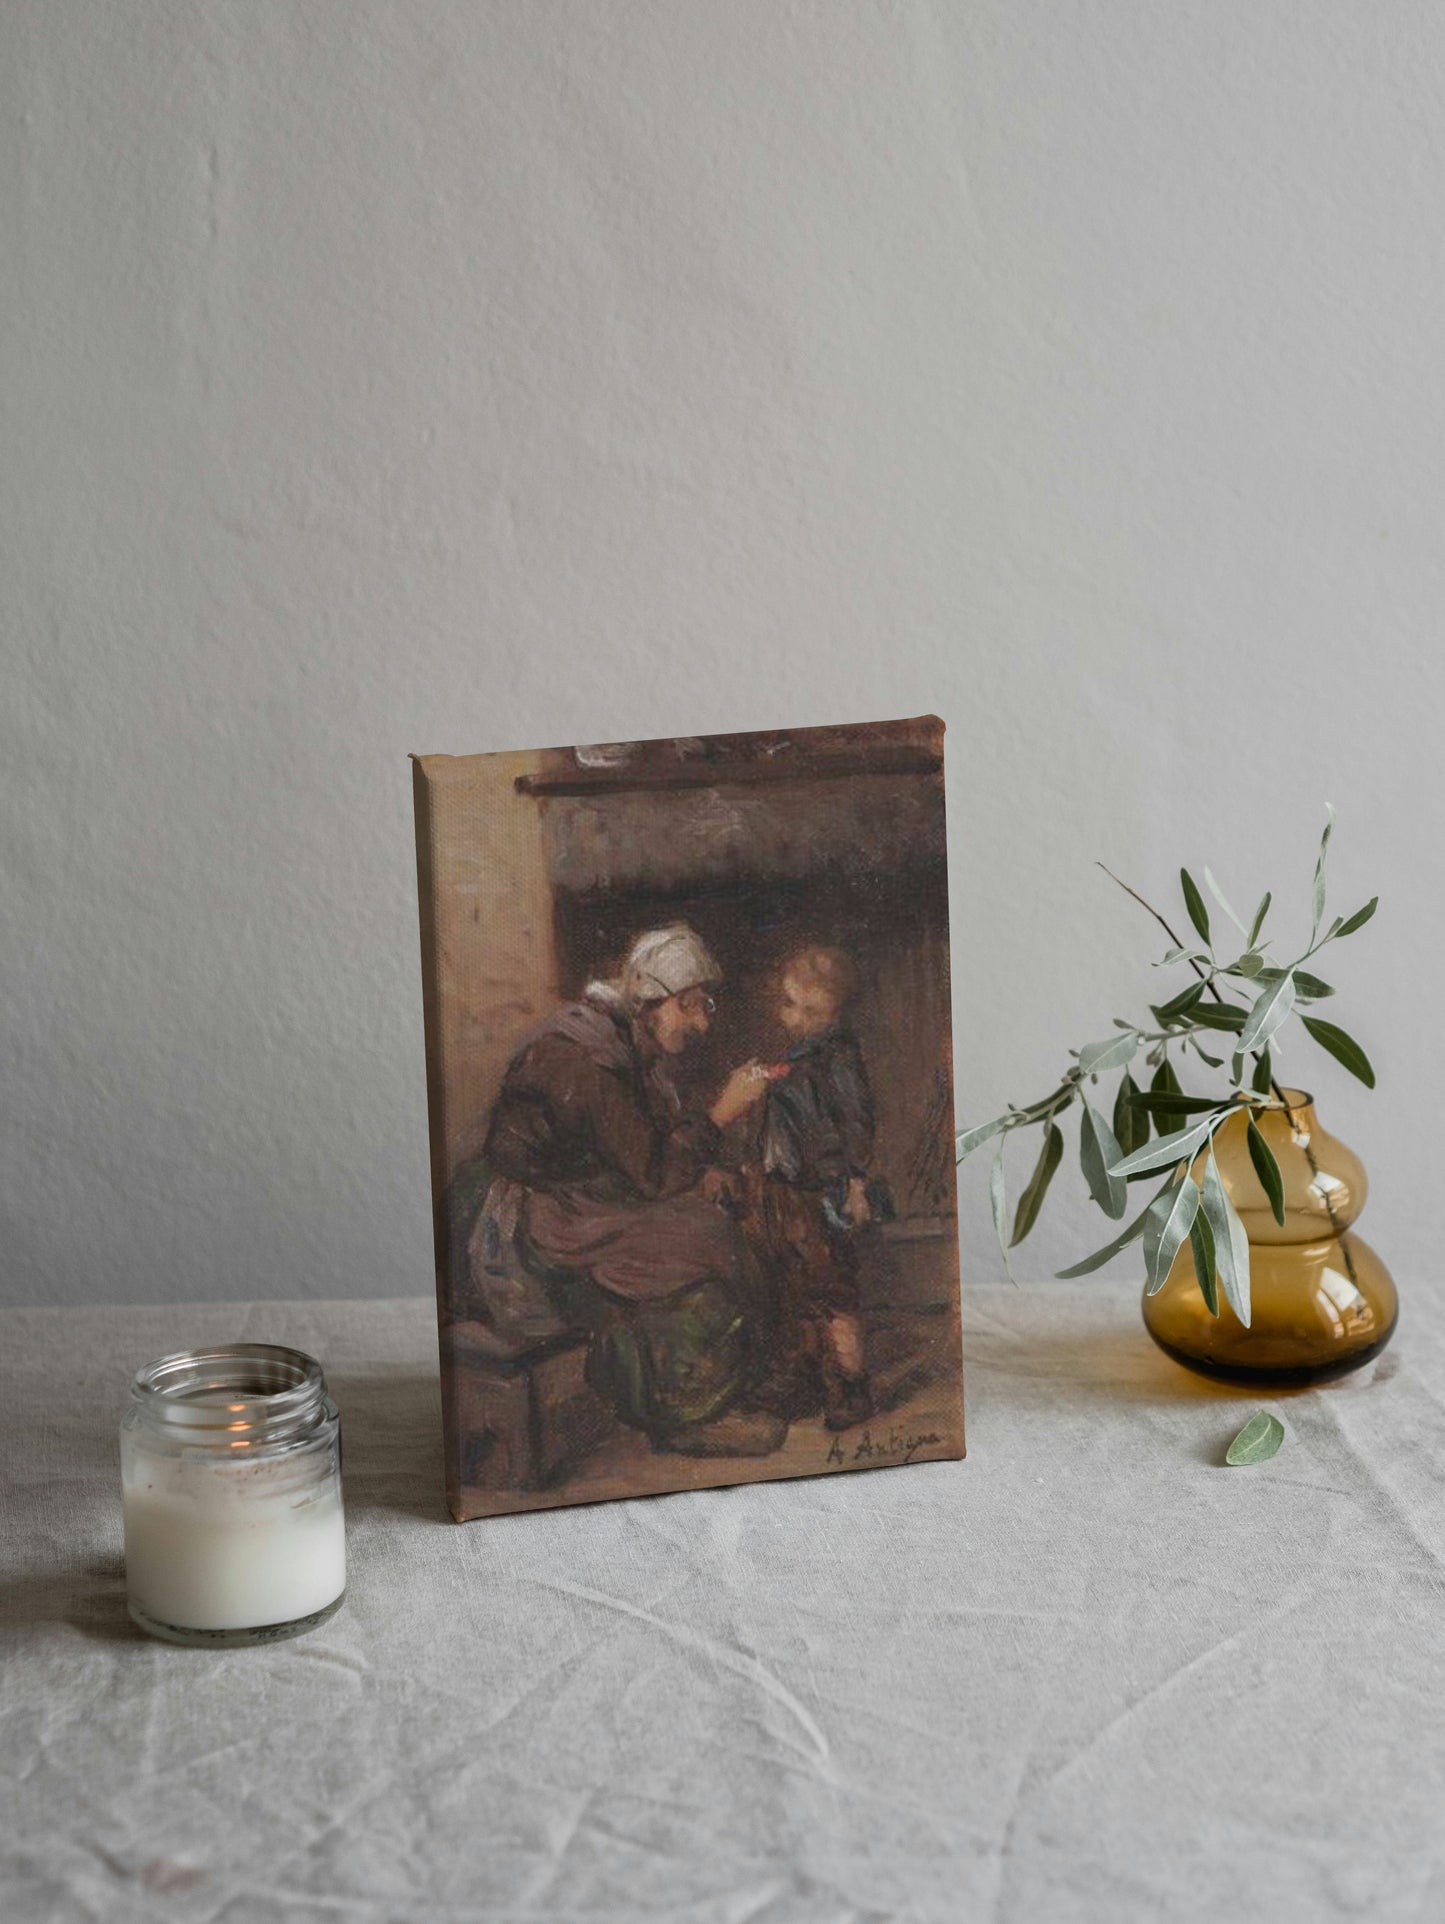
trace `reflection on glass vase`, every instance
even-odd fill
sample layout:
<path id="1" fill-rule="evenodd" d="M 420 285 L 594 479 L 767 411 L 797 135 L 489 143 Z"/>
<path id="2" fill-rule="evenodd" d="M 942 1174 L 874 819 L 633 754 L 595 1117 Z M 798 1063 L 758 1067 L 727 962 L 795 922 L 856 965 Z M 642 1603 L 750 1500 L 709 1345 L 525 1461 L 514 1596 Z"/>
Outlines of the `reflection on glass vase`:
<path id="1" fill-rule="evenodd" d="M 1188 1239 L 1158 1294 L 1143 1297 L 1144 1323 L 1157 1344 L 1176 1361 L 1208 1375 L 1232 1382 L 1284 1386 L 1316 1382 L 1360 1368 L 1389 1342 L 1397 1319 L 1397 1294 L 1389 1273 L 1371 1248 L 1349 1230 L 1364 1206 L 1368 1186 L 1362 1164 L 1352 1151 L 1317 1125 L 1311 1096 L 1285 1089 L 1284 1104 L 1256 1111 L 1258 1123 L 1279 1165 L 1284 1191 L 1284 1224 L 1277 1223 L 1249 1157 L 1245 1109 L 1215 1132 L 1215 1155 L 1222 1182 L 1241 1218 L 1250 1246 L 1252 1324 L 1246 1329 L 1221 1297 L 1218 1318 L 1211 1316 L 1200 1293 Z"/>

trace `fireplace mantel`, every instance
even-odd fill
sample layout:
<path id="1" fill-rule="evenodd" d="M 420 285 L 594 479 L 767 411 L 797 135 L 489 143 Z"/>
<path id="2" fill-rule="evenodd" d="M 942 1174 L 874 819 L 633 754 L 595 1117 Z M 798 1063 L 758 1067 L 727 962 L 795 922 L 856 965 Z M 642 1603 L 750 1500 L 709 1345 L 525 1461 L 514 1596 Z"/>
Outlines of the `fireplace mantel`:
<path id="1" fill-rule="evenodd" d="M 939 753 L 918 745 L 881 742 L 833 753 L 812 753 L 806 756 L 784 752 L 765 760 L 721 762 L 701 759 L 671 763 L 590 767 L 578 765 L 541 774 L 522 774 L 515 779 L 518 793 L 539 797 L 591 797 L 610 794 L 798 783 L 857 776 L 904 777 L 937 774 L 943 765 Z"/>

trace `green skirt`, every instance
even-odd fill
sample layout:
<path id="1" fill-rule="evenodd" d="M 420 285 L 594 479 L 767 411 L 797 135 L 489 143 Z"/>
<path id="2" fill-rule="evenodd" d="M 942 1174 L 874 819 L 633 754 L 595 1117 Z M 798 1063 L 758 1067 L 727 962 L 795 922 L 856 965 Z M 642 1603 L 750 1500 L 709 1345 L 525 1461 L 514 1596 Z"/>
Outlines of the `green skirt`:
<path id="1" fill-rule="evenodd" d="M 567 1291 L 592 1328 L 592 1338 L 586 1367 L 587 1381 L 625 1424 L 659 1438 L 686 1426 L 712 1421 L 743 1400 L 765 1372 L 770 1332 L 762 1305 L 733 1279 L 706 1277 L 666 1299 L 639 1303 L 622 1302 L 579 1280 Z"/>

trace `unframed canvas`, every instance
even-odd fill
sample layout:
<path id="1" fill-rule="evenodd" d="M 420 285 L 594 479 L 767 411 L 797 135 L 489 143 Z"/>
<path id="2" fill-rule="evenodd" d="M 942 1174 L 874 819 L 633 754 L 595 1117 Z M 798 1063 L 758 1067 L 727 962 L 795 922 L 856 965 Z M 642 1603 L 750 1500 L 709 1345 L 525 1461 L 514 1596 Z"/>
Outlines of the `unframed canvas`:
<path id="1" fill-rule="evenodd" d="M 458 1518 L 740 1482 L 961 1457 L 964 1447 L 955 1204 L 942 723 L 928 719 L 498 754 L 414 757 L 424 993 L 448 1504 Z"/>

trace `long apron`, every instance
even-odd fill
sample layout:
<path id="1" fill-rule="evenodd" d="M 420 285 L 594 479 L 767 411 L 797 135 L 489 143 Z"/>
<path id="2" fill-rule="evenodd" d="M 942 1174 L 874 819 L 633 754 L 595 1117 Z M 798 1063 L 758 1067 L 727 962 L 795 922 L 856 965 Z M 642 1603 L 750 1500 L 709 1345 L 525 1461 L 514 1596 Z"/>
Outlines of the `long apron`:
<path id="1" fill-rule="evenodd" d="M 771 1341 L 773 1314 L 742 1233 L 732 1217 L 694 1190 L 669 1198 L 625 1204 L 597 1201 L 574 1192 L 529 1192 L 522 1216 L 526 1240 L 551 1271 L 567 1273 L 569 1305 L 585 1315 L 593 1330 L 587 1378 L 625 1423 L 657 1435 L 715 1418 L 740 1400 L 763 1374 Z"/>

